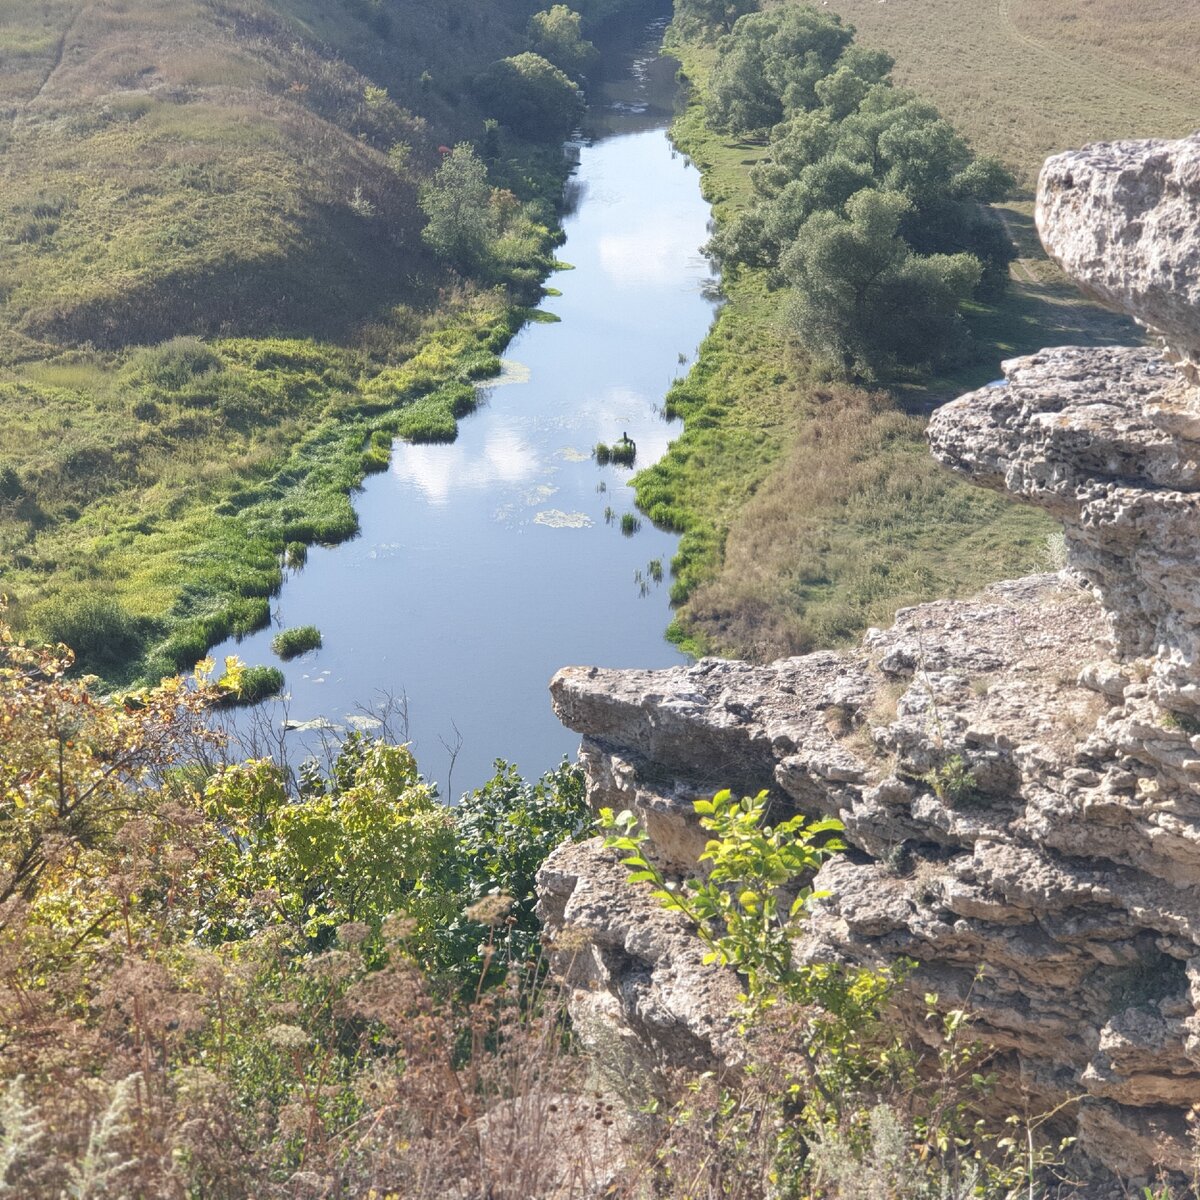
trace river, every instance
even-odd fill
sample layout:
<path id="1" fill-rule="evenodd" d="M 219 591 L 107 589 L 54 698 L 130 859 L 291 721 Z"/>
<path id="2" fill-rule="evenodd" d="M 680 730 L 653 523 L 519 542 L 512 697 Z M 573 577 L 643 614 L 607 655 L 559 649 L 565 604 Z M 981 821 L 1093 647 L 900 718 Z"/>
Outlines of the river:
<path id="1" fill-rule="evenodd" d="M 527 324 L 506 350 L 504 373 L 485 388 L 479 408 L 461 421 L 458 439 L 449 445 L 395 444 L 389 471 L 370 477 L 355 499 L 362 533 L 342 546 L 311 548 L 304 568 L 288 573 L 267 630 L 213 649 L 251 663 L 276 663 L 269 642 L 281 628 L 313 624 L 323 633 L 323 647 L 284 665 L 286 694 L 233 718 L 243 750 L 284 749 L 290 761 L 327 750 L 346 728 L 374 729 L 379 708 L 390 708 L 389 732 L 411 742 L 422 772 L 449 797 L 484 783 L 497 757 L 511 761 L 530 779 L 576 751 L 577 739 L 554 718 L 545 688 L 556 668 L 569 664 L 660 668 L 685 659 L 663 636 L 669 620 L 669 565 L 678 541 L 637 514 L 628 467 L 597 464 L 591 448 L 629 436 L 637 445 L 637 469 L 657 461 L 678 429 L 661 416 L 660 404 L 674 377 L 686 371 L 714 316 L 712 269 L 700 253 L 710 219 L 697 172 L 671 145 L 666 134 L 676 94 L 673 63 L 656 55 L 663 26 L 656 22 L 610 73 L 581 138 L 566 148 L 578 161 L 569 181 L 561 260 L 573 266 L 550 277 L 542 309 L 558 320 Z"/>

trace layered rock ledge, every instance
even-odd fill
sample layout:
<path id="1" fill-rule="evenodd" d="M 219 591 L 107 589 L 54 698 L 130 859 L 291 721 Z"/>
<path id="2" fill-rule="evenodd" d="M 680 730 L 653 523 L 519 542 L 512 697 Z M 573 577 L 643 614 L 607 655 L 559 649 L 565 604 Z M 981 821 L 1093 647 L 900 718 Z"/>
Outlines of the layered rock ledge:
<path id="1" fill-rule="evenodd" d="M 711 660 L 667 671 L 562 670 L 551 685 L 556 712 L 581 735 L 591 803 L 637 812 L 666 870 L 689 871 L 703 842 L 690 801 L 726 785 L 748 793 L 767 787 L 778 810 L 839 815 L 851 849 L 822 867 L 816 885 L 832 894 L 814 910 L 798 955 L 874 965 L 905 956 L 918 964 L 900 1004 L 915 1037 L 921 1036 L 924 993 L 975 1012 L 976 1032 L 998 1050 L 999 1104 L 1039 1113 L 1061 1106 L 1090 1158 L 1125 1179 L 1194 1165 L 1189 1119 L 1200 1095 L 1200 393 L 1193 381 L 1199 337 L 1200 138 L 1172 144 L 1118 143 L 1050 160 L 1038 201 L 1044 237 L 1086 285 L 1168 336 L 1172 350 L 1054 348 L 1004 365 L 1004 382 L 965 396 L 935 413 L 929 432 L 934 455 L 975 482 L 1044 508 L 1064 523 L 1068 567 L 1060 573 L 998 584 L 971 601 L 931 603 L 900 612 L 892 629 L 870 631 L 856 651 L 824 652 L 762 666 Z M 543 906 L 552 926 L 582 935 L 559 967 L 596 1035 L 645 1067 L 731 1063 L 737 1054 L 726 1022 L 733 979 L 698 965 L 686 929 L 628 884 L 598 841 L 559 851 L 542 874 Z"/>

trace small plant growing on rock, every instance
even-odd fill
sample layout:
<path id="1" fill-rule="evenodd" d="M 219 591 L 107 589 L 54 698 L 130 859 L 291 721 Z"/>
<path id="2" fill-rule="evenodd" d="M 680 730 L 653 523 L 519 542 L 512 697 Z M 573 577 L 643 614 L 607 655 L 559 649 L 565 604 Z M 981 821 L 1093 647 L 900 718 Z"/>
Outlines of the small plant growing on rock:
<path id="1" fill-rule="evenodd" d="M 712 835 L 698 861 L 710 864 L 706 879 L 689 878 L 680 885 L 669 883 L 645 853 L 646 834 L 628 809 L 615 816 L 610 808 L 600 810 L 600 828 L 606 832 L 606 845 L 623 853 L 622 863 L 631 870 L 630 882 L 650 882 L 658 902 L 689 917 L 708 948 L 704 961 L 733 968 L 747 980 L 746 1001 L 752 1006 L 766 1004 L 778 989 L 790 990 L 801 981 L 791 962 L 791 944 L 796 924 L 809 902 L 820 895 L 806 884 L 781 908 L 781 889 L 815 871 L 825 859 L 845 846 L 835 835 L 844 827 L 835 818 L 809 822 L 802 814 L 773 827 L 764 825 L 768 799 L 767 792 L 737 800 L 728 789 L 693 804 L 702 827 Z"/>
<path id="2" fill-rule="evenodd" d="M 950 756 L 939 766 L 922 776 L 922 781 L 932 788 L 939 799 L 953 807 L 965 805 L 978 801 L 980 797 L 975 777 L 961 754 L 955 754 Z"/>

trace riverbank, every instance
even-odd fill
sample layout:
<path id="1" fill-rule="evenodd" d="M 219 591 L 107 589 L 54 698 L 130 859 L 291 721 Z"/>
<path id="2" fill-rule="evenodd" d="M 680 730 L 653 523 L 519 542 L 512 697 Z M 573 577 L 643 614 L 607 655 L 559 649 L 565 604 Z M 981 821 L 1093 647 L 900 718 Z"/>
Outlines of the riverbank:
<path id="1" fill-rule="evenodd" d="M 189 668 L 216 641 L 263 625 L 293 547 L 343 540 L 358 529 L 350 496 L 366 473 L 385 467 L 392 436 L 448 440 L 475 397 L 473 382 L 499 369 L 497 356 L 528 314 L 552 265 L 565 163 L 556 138 L 538 144 L 486 120 L 476 77 L 496 57 L 528 48 L 524 5 L 494 0 L 454 13 L 402 0 L 350 8 L 338 18 L 304 0 L 218 0 L 204 4 L 146 0 L 129 14 L 64 2 L 38 6 L 21 1 L 6 17 L 0 85 L 3 262 L 0 278 L 0 584 L 12 623 L 31 636 L 72 644 L 83 669 L 117 685 Z M 457 271 L 422 240 L 424 193 L 454 143 L 477 139 L 492 191 L 488 263 Z"/>
<path id="2" fill-rule="evenodd" d="M 996 304 L 973 303 L 967 313 L 977 347 L 972 363 L 952 375 L 874 393 L 824 379 L 781 326 L 782 293 L 770 290 L 764 269 L 744 267 L 724 282 L 725 304 L 693 370 L 673 387 L 667 403 L 686 425 L 664 460 L 635 479 L 640 504 L 653 519 L 682 532 L 681 551 L 673 566 L 678 610 L 671 636 L 693 652 L 715 652 L 762 660 L 847 641 L 871 624 L 887 623 L 896 609 L 938 596 L 967 596 L 987 583 L 1047 566 L 1049 524 L 1036 514 L 958 483 L 931 461 L 923 439 L 926 416 L 938 404 L 997 376 L 999 360 L 1035 350 L 1049 339 L 1093 344 L 1119 340 L 1129 326 L 1119 321 L 1089 321 L 1092 314 L 1055 305 L 1054 298 L 1015 288 Z M 691 86 L 690 104 L 672 129 L 676 144 L 698 165 L 718 224 L 729 221 L 753 196 L 749 172 L 766 148 L 715 133 L 705 122 L 706 89 L 715 49 L 672 28 L 667 40 Z"/>
<path id="3" fill-rule="evenodd" d="M 281 743 L 294 764 L 353 729 L 369 728 L 390 696 L 393 728 L 417 755 L 423 773 L 447 798 L 484 783 L 500 756 L 532 778 L 575 752 L 578 739 L 561 725 L 546 701 L 546 682 L 563 663 L 669 666 L 684 657 L 662 637 L 671 614 L 666 569 L 678 539 L 638 517 L 626 458 L 647 466 L 663 455 L 679 424 L 662 420 L 661 398 L 681 359 L 691 362 L 713 319 L 711 270 L 701 253 L 711 210 L 700 195 L 699 176 L 665 136 L 677 93 L 674 64 L 657 57 L 661 25 L 628 49 L 624 72 L 599 89 L 577 143 L 559 254 L 572 265 L 546 281 L 545 319 L 526 324 L 505 351 L 505 371 L 498 381 L 479 380 L 477 409 L 463 419 L 454 445 L 397 442 L 388 465 L 353 498 L 360 532 L 351 543 L 312 549 L 302 570 L 288 572 L 271 605 L 272 627 L 213 648 L 252 662 L 278 661 L 271 637 L 281 628 L 313 626 L 321 632 L 321 647 L 282 664 L 285 698 L 231 716 L 246 753 L 261 729 L 291 726 Z"/>

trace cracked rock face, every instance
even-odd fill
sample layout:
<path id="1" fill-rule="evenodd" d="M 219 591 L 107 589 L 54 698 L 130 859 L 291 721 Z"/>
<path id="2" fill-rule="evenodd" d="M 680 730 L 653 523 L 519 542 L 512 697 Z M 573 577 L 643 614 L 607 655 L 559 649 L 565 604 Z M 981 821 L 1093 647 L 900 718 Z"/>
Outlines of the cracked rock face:
<path id="1" fill-rule="evenodd" d="M 690 873 L 704 841 L 690 802 L 723 787 L 770 792 L 776 813 L 834 814 L 844 822 L 849 851 L 824 864 L 814 884 L 830 895 L 813 909 L 797 955 L 877 966 L 903 956 L 919 964 L 898 999 L 898 1018 L 921 1039 L 926 992 L 974 1013 L 976 1034 L 997 1049 L 998 1103 L 1035 1113 L 1060 1108 L 1093 1162 L 1125 1179 L 1193 1167 L 1190 1117 L 1200 1101 L 1200 386 L 1200 136 L 1177 143 L 1114 143 L 1051 160 L 1043 174 L 1038 219 L 1052 250 L 1085 287 L 1165 334 L 1172 353 L 1142 348 L 1055 348 L 1005 364 L 1003 384 L 969 394 L 936 412 L 929 428 L 934 456 L 974 482 L 1043 508 L 1063 523 L 1069 566 L 1061 573 L 994 585 L 972 601 L 931 603 L 899 612 L 891 630 L 870 630 L 857 651 L 819 653 L 760 666 L 712 660 L 665 671 L 562 670 L 551 685 L 556 712 L 580 734 L 591 804 L 635 811 L 667 873 Z M 598 1044 L 618 1040 L 625 1070 L 737 1064 L 725 1017 L 737 980 L 701 965 L 685 926 L 635 892 L 597 841 L 559 850 L 541 874 L 543 912 L 553 930 L 577 933 L 588 952 L 559 965 Z"/>
<path id="2" fill-rule="evenodd" d="M 1183 713 L 1200 712 L 1200 449 L 1200 407 L 1193 409 L 1197 393 L 1158 351 L 1141 348 L 1066 348 L 1049 349 L 1004 364 L 1004 385 L 984 388 L 940 408 L 930 421 L 929 436 L 934 457 L 981 485 L 1010 493 L 1051 513 L 1063 522 L 1069 565 L 1097 589 L 1119 658 L 1152 660 L 1158 699 Z"/>
<path id="3" fill-rule="evenodd" d="M 1195 383 L 1200 365 L 1200 194 L 1200 134 L 1176 141 L 1133 141 L 1099 144 L 1053 157 L 1044 164 L 1039 182 L 1036 216 L 1038 230 L 1049 252 L 1084 290 L 1107 305 L 1126 312 L 1161 336 Z"/>

